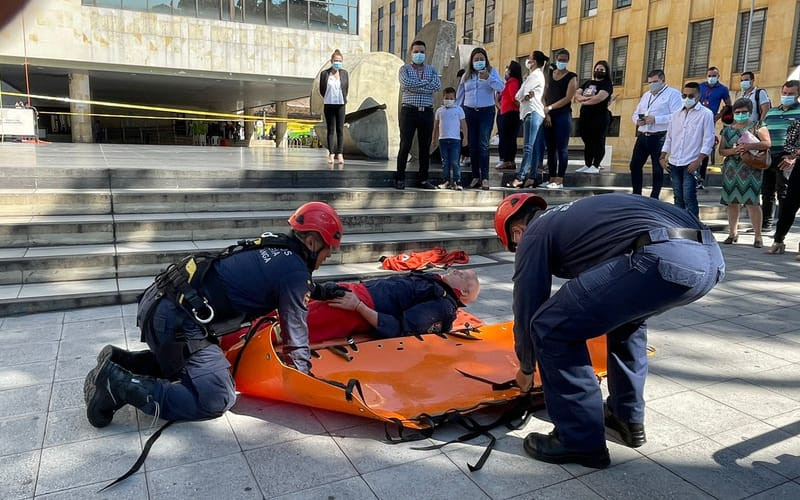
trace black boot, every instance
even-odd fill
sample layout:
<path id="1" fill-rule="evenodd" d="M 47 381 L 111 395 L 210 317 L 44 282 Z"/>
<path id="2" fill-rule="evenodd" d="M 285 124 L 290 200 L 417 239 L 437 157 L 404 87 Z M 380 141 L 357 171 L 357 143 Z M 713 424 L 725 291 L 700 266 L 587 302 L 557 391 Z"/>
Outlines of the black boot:
<path id="1" fill-rule="evenodd" d="M 557 464 L 575 463 L 585 467 L 601 469 L 610 466 L 610 456 L 607 448 L 584 451 L 566 449 L 559 439 L 558 432 L 554 430 L 551 434 L 531 433 L 524 439 L 523 446 L 526 452 L 535 459 L 540 461 Z"/>
<path id="2" fill-rule="evenodd" d="M 98 366 L 108 359 L 125 369 L 135 374 L 144 375 L 159 378 L 163 376 L 155 356 L 152 351 L 148 350 L 136 351 L 130 351 L 110 345 L 106 345 L 97 356 Z"/>
<path id="3" fill-rule="evenodd" d="M 605 426 L 610 429 L 614 430 L 619 434 L 622 441 L 629 447 L 634 448 L 638 448 L 646 443 L 646 437 L 644 425 L 640 423 L 625 422 L 614 415 L 609 409 L 607 405 L 604 405 L 604 410 Z"/>
<path id="4" fill-rule="evenodd" d="M 155 379 L 151 377 L 136 375 L 118 365 L 109 359 L 106 359 L 87 375 L 84 386 L 84 393 L 86 404 L 87 418 L 92 425 L 99 428 L 107 426 L 111 423 L 114 413 L 126 404 L 130 404 L 138 408 L 143 407 L 151 401 L 151 394 L 156 385 Z"/>

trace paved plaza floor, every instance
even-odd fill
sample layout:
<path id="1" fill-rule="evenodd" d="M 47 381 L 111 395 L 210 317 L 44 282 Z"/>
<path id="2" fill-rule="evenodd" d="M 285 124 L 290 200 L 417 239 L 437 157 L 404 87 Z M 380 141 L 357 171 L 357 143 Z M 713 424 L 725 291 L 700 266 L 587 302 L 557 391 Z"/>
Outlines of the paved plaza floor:
<path id="1" fill-rule="evenodd" d="M 735 498 L 800 499 L 800 262 L 795 260 L 798 238 L 796 232 L 787 241 L 790 253 L 773 256 L 751 247 L 752 237 L 742 236 L 738 245 L 724 247 L 728 270 L 727 279 L 699 302 L 651 319 L 649 343 L 656 348 L 646 388 L 648 444 L 634 451 L 608 439 L 613 464 L 606 471 L 546 464 L 527 458 L 521 443 L 527 432 L 551 430 L 543 411 L 519 431 L 493 431 L 499 441 L 482 471 L 470 472 L 466 467 L 482 454 L 485 439 L 428 452 L 411 449 L 421 443 L 387 445 L 382 423 L 293 405 L 244 397 L 224 417 L 211 421 L 179 424 L 169 428 L 154 446 L 141 472 L 99 496 L 94 492 L 129 468 L 159 423 L 127 406 L 107 429 L 95 429 L 86 422 L 82 391 L 84 377 L 104 343 L 141 349 L 132 305 L 60 311 L 0 320 L 0 498 L 230 499 L 245 498 L 405 499 L 550 498 L 588 499 L 649 498 Z M 511 320 L 511 254 L 502 254 L 500 264 L 479 268 L 484 292 L 469 311 L 491 322 Z M 457 428 L 443 428 L 430 442 L 445 440 L 460 434 Z"/>

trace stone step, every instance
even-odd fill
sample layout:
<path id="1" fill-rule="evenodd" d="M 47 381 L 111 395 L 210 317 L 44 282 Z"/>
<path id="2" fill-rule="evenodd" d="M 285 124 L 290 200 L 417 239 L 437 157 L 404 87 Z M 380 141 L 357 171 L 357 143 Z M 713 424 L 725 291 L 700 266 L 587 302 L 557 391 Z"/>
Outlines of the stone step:
<path id="1" fill-rule="evenodd" d="M 231 244 L 232 240 L 195 240 L 161 242 L 138 242 L 92 245 L 69 245 L 46 247 L 0 249 L 0 284 L 6 285 L 136 277 L 152 277 L 169 264 L 188 254 L 203 251 L 217 251 Z M 381 256 L 391 256 L 402 252 L 426 250 L 436 246 L 444 247 L 449 250 L 462 249 L 471 255 L 495 252 L 503 249 L 492 228 L 443 231 L 416 231 L 355 234 L 345 239 L 340 249 L 328 260 L 332 264 L 376 263 Z"/>
<path id="2" fill-rule="evenodd" d="M 153 282 L 153 276 L 147 277 L 119 278 L 35 283 L 20 285 L 0 285 L 0 317 L 56 310 L 117 304 L 133 303 L 141 292 Z M 326 264 L 314 273 L 314 278 L 319 281 L 342 280 L 359 280 L 388 275 L 395 272 L 383 270 L 377 263 L 363 263 L 342 265 Z M 513 254 L 506 252 L 492 254 L 471 256 L 468 264 L 458 267 L 471 268 L 513 262 Z"/>

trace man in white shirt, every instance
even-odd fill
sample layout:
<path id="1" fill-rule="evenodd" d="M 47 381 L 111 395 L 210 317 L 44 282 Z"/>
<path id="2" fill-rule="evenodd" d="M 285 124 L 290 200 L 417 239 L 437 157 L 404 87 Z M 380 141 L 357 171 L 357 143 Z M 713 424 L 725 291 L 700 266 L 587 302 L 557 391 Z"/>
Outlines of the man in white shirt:
<path id="1" fill-rule="evenodd" d="M 740 80 L 741 90 L 738 97 L 745 97 L 751 100 L 753 104 L 753 110 L 751 114 L 750 120 L 754 123 L 762 121 L 771 107 L 771 101 L 767 92 L 765 89 L 757 87 L 755 83 L 755 77 L 753 72 L 748 71 L 741 73 Z"/>
<path id="2" fill-rule="evenodd" d="M 652 187 L 650 196 L 658 200 L 663 182 L 663 172 L 659 158 L 665 138 L 667 126 L 672 115 L 681 109 L 681 95 L 678 90 L 667 86 L 665 82 L 665 73 L 661 70 L 653 70 L 648 73 L 647 80 L 651 89 L 644 94 L 632 116 L 633 121 L 637 127 L 637 138 L 630 162 L 631 180 L 634 194 L 642 195 L 643 175 L 643 168 L 649 156 L 652 163 Z"/>
<path id="3" fill-rule="evenodd" d="M 698 170 L 705 159 L 710 155 L 714 145 L 715 136 L 714 113 L 698 103 L 700 95 L 699 86 L 696 82 L 687 82 L 684 87 L 682 97 L 682 109 L 673 115 L 668 125 L 660 159 L 661 166 L 670 174 L 674 195 L 674 204 L 687 210 L 699 218 L 699 209 L 696 195 Z"/>

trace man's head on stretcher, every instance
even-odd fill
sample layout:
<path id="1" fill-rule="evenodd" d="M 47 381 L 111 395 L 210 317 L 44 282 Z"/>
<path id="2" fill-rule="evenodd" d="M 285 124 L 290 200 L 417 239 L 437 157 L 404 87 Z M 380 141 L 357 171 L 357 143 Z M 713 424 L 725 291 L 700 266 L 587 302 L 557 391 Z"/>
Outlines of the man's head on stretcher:
<path id="1" fill-rule="evenodd" d="M 471 269 L 452 269 L 447 273 L 442 275 L 442 280 L 452 288 L 462 303 L 466 305 L 475 301 L 480 293 L 480 284 L 476 272 Z"/>

